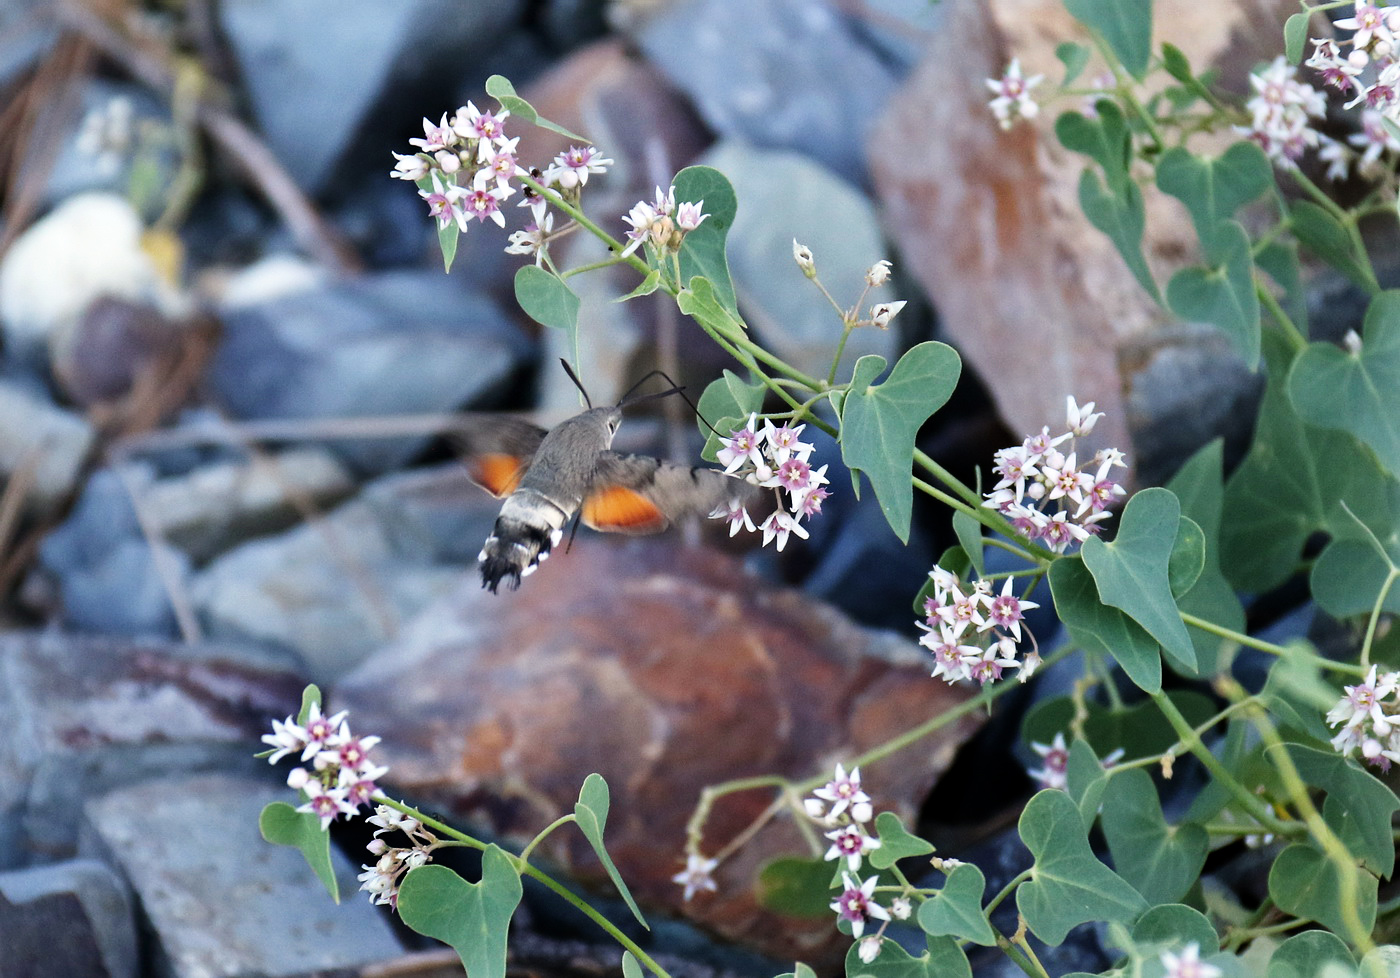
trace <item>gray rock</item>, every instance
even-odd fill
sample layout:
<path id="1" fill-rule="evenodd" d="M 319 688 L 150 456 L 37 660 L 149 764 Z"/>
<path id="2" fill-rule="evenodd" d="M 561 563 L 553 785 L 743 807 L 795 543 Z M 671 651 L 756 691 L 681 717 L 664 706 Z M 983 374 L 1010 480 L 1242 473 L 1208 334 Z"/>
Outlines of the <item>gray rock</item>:
<path id="1" fill-rule="evenodd" d="M 463 290 L 439 272 L 385 273 L 314 289 L 233 310 L 226 315 L 224 339 L 208 374 L 216 394 L 232 413 L 241 418 L 326 418 L 448 411 L 494 395 L 525 359 L 530 345 L 493 301 Z M 332 442 L 333 449 L 363 470 L 378 472 L 398 467 L 423 449 L 430 438 L 426 437 Z"/>
<path id="2" fill-rule="evenodd" d="M 462 582 L 464 574 L 475 575 L 475 557 L 498 511 L 499 503 L 470 485 L 459 466 L 384 478 L 322 519 L 277 536 L 255 541 L 224 554 L 197 576 L 191 595 L 212 636 L 248 639 L 296 651 L 303 658 L 314 682 L 333 681 L 396 633 L 400 623 Z"/>
<path id="3" fill-rule="evenodd" d="M 666 5 L 643 21 L 634 32 L 648 58 L 694 101 L 705 120 L 715 131 L 765 147 L 793 149 L 825 162 L 834 170 L 865 184 L 865 155 L 874 106 L 884 104 L 897 79 L 885 56 L 826 0 L 770 0 L 761 4 L 743 0 L 684 0 Z"/>
<path id="4" fill-rule="evenodd" d="M 1127 400 L 1128 421 L 1133 431 L 1136 478 L 1141 485 L 1164 485 L 1185 460 L 1216 437 L 1224 437 L 1227 459 L 1239 460 L 1249 446 L 1264 384 L 1263 373 L 1252 373 L 1232 350 L 1225 336 L 1209 326 L 1183 325 L 1155 336 L 1156 346 L 1147 356 L 1144 367 L 1132 374 Z"/>
<path id="5" fill-rule="evenodd" d="M 94 472 L 70 517 L 46 538 L 40 548 L 40 567 L 56 580 L 62 621 L 69 626 L 86 631 L 132 636 L 173 637 L 178 631 L 163 571 L 169 575 L 177 587 L 186 587 L 192 569 L 188 556 L 173 546 L 158 544 L 159 552 L 142 535 L 131 500 L 119 477 L 110 468 Z M 126 470 L 139 493 L 152 484 L 154 475 L 148 466 L 132 465 Z"/>
<path id="6" fill-rule="evenodd" d="M 701 161 L 722 171 L 733 182 L 740 207 L 728 238 L 730 268 L 746 319 L 778 355 L 805 372 L 824 379 L 841 333 L 841 320 L 821 292 L 804 276 L 792 257 L 793 238 L 813 251 L 820 280 L 843 307 L 853 303 L 865 287 L 864 274 L 875 262 L 891 256 L 881 237 L 874 208 L 861 192 L 829 169 L 793 153 L 760 150 L 736 141 L 725 141 L 708 152 Z M 842 357 L 846 374 L 859 356 L 875 352 L 891 360 L 899 353 L 897 331 L 864 327 L 853 331 Z M 889 285 L 871 291 L 865 304 L 900 299 Z"/>
<path id="7" fill-rule="evenodd" d="M 4 934 L 4 953 L 0 957 L 0 978 L 137 978 L 139 962 L 136 926 L 129 894 L 122 879 L 103 863 L 93 860 L 72 861 L 0 874 L 0 934 Z"/>
<path id="8" fill-rule="evenodd" d="M 0 822 L 0 868 L 11 868 L 29 860 L 54 860 L 70 855 L 75 845 L 78 813 L 84 800 L 105 789 L 180 770 L 264 768 L 266 763 L 251 758 L 271 718 L 282 718 L 297 710 L 304 681 L 287 667 L 286 659 L 251 649 L 71 636 L 50 632 L 13 632 L 0 637 Z"/>
<path id="9" fill-rule="evenodd" d="M 73 489 L 82 464 L 93 442 L 94 431 L 85 418 L 54 405 L 36 391 L 18 383 L 0 380 L 0 445 L 0 475 L 7 479 L 23 467 L 32 466 L 33 476 L 27 498 L 33 505 L 48 506 L 60 501 Z"/>
<path id="10" fill-rule="evenodd" d="M 84 844 L 93 851 L 111 852 L 132 885 L 155 937 L 156 970 L 173 978 L 209 978 L 307 976 L 389 960 L 404 953 L 387 920 L 364 899 L 349 898 L 336 905 L 295 849 L 268 844 L 259 836 L 259 812 L 269 802 L 294 800 L 294 793 L 261 780 L 224 774 L 178 776 L 121 789 L 87 804 Z M 353 894 L 358 886 L 351 863 L 333 847 L 331 853 L 342 895 Z"/>
<path id="11" fill-rule="evenodd" d="M 165 538 L 196 560 L 204 562 L 242 540 L 279 531 L 301 520 L 301 506 L 325 507 L 352 493 L 356 483 L 335 456 L 320 447 L 293 448 L 261 459 L 223 461 L 202 467 L 185 476 L 158 480 L 142 493 L 142 503 L 156 519 Z"/>
<path id="12" fill-rule="evenodd" d="M 424 0 L 387 4 L 371 0 L 233 0 L 219 5 L 221 25 L 241 69 L 254 117 L 267 141 L 304 187 L 319 190 L 378 102 L 441 71 L 457 71 L 497 43 L 504 27 L 517 17 L 523 4 L 518 0 L 491 0 L 464 5 L 452 0 Z M 393 162 L 386 154 L 383 163 L 386 175 Z M 443 104 L 436 114 L 457 108 Z"/>

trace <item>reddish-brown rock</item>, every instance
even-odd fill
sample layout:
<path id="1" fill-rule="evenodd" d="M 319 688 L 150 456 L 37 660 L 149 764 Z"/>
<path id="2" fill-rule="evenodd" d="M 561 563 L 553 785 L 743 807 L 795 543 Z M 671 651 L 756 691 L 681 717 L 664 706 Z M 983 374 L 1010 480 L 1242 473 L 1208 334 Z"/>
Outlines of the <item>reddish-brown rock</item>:
<path id="1" fill-rule="evenodd" d="M 920 67 L 888 105 L 871 141 L 870 166 L 888 227 L 902 249 L 904 269 L 922 283 L 938 307 L 947 332 L 985 379 L 1008 426 L 1020 434 L 1063 423 L 1065 395 L 1096 401 L 1106 415 L 1095 434 L 1102 444 L 1129 445 L 1127 399 L 1134 372 L 1150 360 L 1158 340 L 1179 341 L 1178 331 L 1162 330 L 1169 318 L 1138 285 L 1108 238 L 1089 224 L 1078 205 L 1077 184 L 1086 160 L 1061 148 L 1053 133 L 1054 119 L 1072 103 L 1050 105 L 1035 121 L 1003 132 L 986 106 L 990 95 L 983 79 L 998 77 L 1016 56 L 1026 76 L 1045 74 L 1044 90 L 1064 74 L 1054 49 L 1065 40 L 1086 41 L 1085 33 L 1057 0 L 995 0 L 951 5 Z M 1167 41 L 1182 49 L 1197 72 L 1215 65 L 1229 89 L 1246 91 L 1248 69 L 1282 51 L 1282 21 L 1298 8 L 1289 0 L 1240 0 L 1203 4 L 1189 0 L 1160 0 L 1155 5 L 1154 50 Z M 1194 257 L 1195 238 L 1181 204 L 1146 185 L 1147 229 L 1143 250 L 1160 284 Z M 1217 143 L 1193 142 L 1193 148 L 1216 154 L 1236 137 L 1227 133 Z M 1156 419 L 1144 416 L 1133 421 L 1134 430 Z M 1083 78 L 1102 69 L 1095 60 Z M 1136 406 L 1150 414 L 1163 408 Z"/>
<path id="2" fill-rule="evenodd" d="M 384 736 L 377 755 L 392 768 L 388 781 L 413 797 L 482 820 L 511 837 L 522 840 L 573 808 L 581 783 L 591 771 L 605 775 L 613 793 L 606 839 L 620 871 L 644 906 L 681 909 L 680 890 L 669 878 L 681 868 L 686 824 L 703 788 L 729 779 L 774 774 L 796 779 L 819 775 L 964 700 L 966 694 L 931 678 L 918 647 L 892 634 L 869 632 L 801 594 L 756 582 L 732 558 L 663 541 L 610 542 L 582 537 L 512 593 L 492 597 L 472 582 L 410 624 L 398 642 L 371 658 L 333 691 L 331 706 L 350 709 L 355 729 Z M 818 956 L 835 935 L 832 918 L 790 922 L 758 910 L 751 889 L 758 866 L 777 854 L 806 852 L 792 822 L 784 816 L 764 829 L 716 873 L 720 892 L 699 897 L 684 908 L 689 916 L 719 933 L 783 958 Z M 878 810 L 893 810 L 908 819 L 977 721 L 971 718 L 861 771 Z M 771 789 L 729 796 L 717 803 L 704 832 L 703 851 L 713 855 L 774 800 Z M 586 877 L 603 878 L 581 835 L 571 830 L 552 835 L 550 854 Z"/>

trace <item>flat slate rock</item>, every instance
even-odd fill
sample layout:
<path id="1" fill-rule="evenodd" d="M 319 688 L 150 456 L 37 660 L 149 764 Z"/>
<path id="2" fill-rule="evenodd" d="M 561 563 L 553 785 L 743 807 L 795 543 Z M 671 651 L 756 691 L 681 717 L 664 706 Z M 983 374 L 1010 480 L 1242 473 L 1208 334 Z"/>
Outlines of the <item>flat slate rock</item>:
<path id="1" fill-rule="evenodd" d="M 289 978 L 391 960 L 404 953 L 385 916 L 356 892 L 355 867 L 331 847 L 343 901 L 337 906 L 296 850 L 266 843 L 258 831 L 259 812 L 271 801 L 294 801 L 294 792 L 263 780 L 218 773 L 151 781 L 108 794 L 84 807 L 89 825 L 84 847 L 111 854 L 129 879 L 156 939 L 156 969 L 172 978 Z"/>
<path id="2" fill-rule="evenodd" d="M 122 879 L 107 866 L 95 860 L 75 860 L 0 874 L 0 978 L 136 978 L 139 964 L 137 937 L 130 896 Z M 54 940 L 54 934 L 62 934 L 62 940 Z"/>

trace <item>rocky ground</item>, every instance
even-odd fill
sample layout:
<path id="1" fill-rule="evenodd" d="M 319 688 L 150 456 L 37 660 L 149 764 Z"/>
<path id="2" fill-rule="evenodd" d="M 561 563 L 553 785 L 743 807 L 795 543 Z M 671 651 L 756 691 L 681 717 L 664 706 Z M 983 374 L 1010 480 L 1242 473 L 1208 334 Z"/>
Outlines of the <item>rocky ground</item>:
<path id="1" fill-rule="evenodd" d="M 0 10 L 0 133 L 7 178 L 0 236 L 0 593 L 0 976 L 450 975 L 455 964 L 357 895 L 333 905 L 296 855 L 258 838 L 260 806 L 291 794 L 254 751 L 270 720 L 295 712 L 303 684 L 314 681 L 382 743 L 390 788 L 487 833 L 525 837 L 568 808 L 586 774 L 601 770 L 614 787 L 610 845 L 633 889 L 664 920 L 651 945 L 683 974 L 767 975 L 841 952 L 828 915 L 793 923 L 758 910 L 749 889 L 760 862 L 793 843 L 777 825 L 720 874 L 721 895 L 682 906 L 674 886 L 688 813 L 705 784 L 749 774 L 810 775 L 967 696 L 927 677 L 909 606 L 935 556 L 953 541 L 946 512 L 919 507 L 910 545 L 897 542 L 870 499 L 856 502 L 835 444 L 817 442 L 835 493 L 810 537 L 779 554 L 692 534 L 621 544 L 586 533 L 513 595 L 481 592 L 474 559 L 499 506 L 469 484 L 441 434 L 459 411 L 535 410 L 547 424 L 577 409 L 557 334 L 543 335 L 514 305 L 504 233 L 475 225 L 444 276 L 431 223 L 411 187 L 387 176 L 422 117 L 486 101 L 484 79 L 503 72 L 545 116 L 591 136 L 616 161 L 588 205 L 617 234 L 628 206 L 693 161 L 721 168 L 739 194 L 729 260 L 746 318 L 763 341 L 794 364 L 823 375 L 840 326 L 790 259 L 793 237 L 812 248 L 829 288 L 852 299 L 876 259 L 894 261 L 891 295 L 911 302 L 892 331 L 858 331 L 846 361 L 937 337 L 958 346 L 968 368 L 954 401 L 925 428 L 919 446 L 968 481 L 995 449 L 1062 417 L 1065 394 L 1099 402 L 1103 438 L 1129 452 L 1138 485 L 1159 483 L 1211 437 L 1242 450 L 1259 385 L 1209 330 L 1165 321 L 1072 202 L 1080 168 L 1042 127 L 1002 133 L 985 108 L 986 86 L 1013 52 L 1039 72 L 1071 29 L 1058 4 L 943 0 L 476 0 L 227 0 L 183 5 L 13 3 Z M 1060 681 L 1052 672 L 984 727 L 971 720 L 870 771 L 882 805 L 989 853 L 1029 785 L 1011 751 L 1017 716 Z M 637 283 L 621 273 L 581 280 L 582 373 L 596 404 L 617 398 L 674 341 L 685 384 L 697 392 L 728 363 L 651 299 L 613 303 Z M 616 956 L 573 918 L 534 893 L 517 923 L 516 964 L 549 974 L 613 968 Z M 1158 1 L 1193 64 L 1250 65 L 1278 33 L 1234 28 L 1266 7 L 1282 22 L 1292 3 L 1225 3 L 1196 25 L 1187 2 Z M 668 451 L 663 420 L 640 415 L 619 436 L 629 450 Z M 364 840 L 346 832 L 337 868 L 352 893 Z M 1058 970 L 1100 967 L 1091 939 L 1061 949 Z M 549 854 L 586 886 L 598 871 L 579 847 Z M 1181 259 L 1170 219 L 1145 248 L 1153 263 Z M 966 792 L 968 769 L 1006 771 L 995 789 Z M 739 805 L 716 816 L 716 833 L 737 831 L 754 812 Z M 90 132 L 125 120 L 125 143 Z M 564 146 L 532 134 L 541 161 Z M 569 261 L 596 260 L 579 240 Z M 199 85 L 176 55 L 197 59 Z"/>

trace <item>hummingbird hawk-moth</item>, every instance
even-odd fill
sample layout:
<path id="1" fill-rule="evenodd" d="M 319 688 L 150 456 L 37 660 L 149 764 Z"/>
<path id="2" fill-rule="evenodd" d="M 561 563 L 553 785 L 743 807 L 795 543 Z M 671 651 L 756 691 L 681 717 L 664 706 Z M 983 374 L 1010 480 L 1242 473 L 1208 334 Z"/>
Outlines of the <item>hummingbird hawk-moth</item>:
<path id="1" fill-rule="evenodd" d="M 478 420 L 454 434 L 471 480 L 505 502 L 478 557 L 484 587 L 495 593 L 503 579 L 513 589 L 543 561 L 562 538 L 565 525 L 574 517 L 595 530 L 636 535 L 656 533 L 688 515 L 708 515 L 718 506 L 742 501 L 755 490 L 748 482 L 713 468 L 679 466 L 650 456 L 621 454 L 610 450 L 621 420 L 626 397 L 615 407 L 592 407 L 548 430 L 521 419 L 494 416 Z M 568 363 L 564 364 L 572 379 L 583 390 Z"/>

